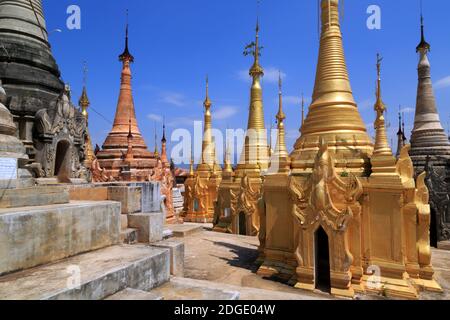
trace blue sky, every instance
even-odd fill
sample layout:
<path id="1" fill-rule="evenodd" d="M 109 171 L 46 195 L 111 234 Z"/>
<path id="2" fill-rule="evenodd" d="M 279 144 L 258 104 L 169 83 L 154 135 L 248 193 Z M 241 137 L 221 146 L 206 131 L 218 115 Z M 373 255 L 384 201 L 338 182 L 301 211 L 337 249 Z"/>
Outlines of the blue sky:
<path id="1" fill-rule="evenodd" d="M 92 107 L 103 116 L 90 111 L 90 129 L 94 143 L 102 144 L 110 128 L 115 113 L 120 82 L 121 65 L 117 57 L 123 51 L 126 8 L 129 9 L 130 33 L 130 49 L 136 60 L 132 68 L 135 105 L 140 127 L 151 150 L 153 146 L 155 120 L 160 128 L 163 115 L 167 120 L 169 134 L 176 128 L 192 129 L 194 120 L 202 120 L 205 75 L 209 73 L 214 127 L 221 129 L 246 127 L 247 121 L 250 81 L 244 76 L 251 64 L 251 58 L 242 56 L 244 46 L 253 40 L 256 16 L 256 0 L 171 0 L 165 1 L 143 0 L 44 0 L 47 23 L 53 52 L 61 69 L 64 81 L 70 83 L 75 102 L 81 93 L 83 61 L 87 61 L 89 66 L 88 91 Z M 397 132 L 397 116 L 399 104 L 405 109 L 408 137 L 412 128 L 416 95 L 418 58 L 415 49 L 420 39 L 419 0 L 346 0 L 342 25 L 346 57 L 355 98 L 371 135 L 374 120 L 375 56 L 378 51 L 383 55 L 383 96 L 389 110 L 390 132 Z M 267 72 L 263 82 L 266 124 L 273 123 L 277 108 L 277 74 L 280 69 L 285 76 L 284 87 L 288 148 L 292 147 L 299 134 L 300 116 L 299 96 L 303 91 L 309 102 L 313 89 L 318 52 L 317 0 L 263 0 L 260 9 L 262 53 L 261 63 Z M 426 37 L 433 47 L 430 56 L 438 106 L 443 124 L 447 129 L 450 116 L 450 30 L 448 26 L 449 0 L 426 0 L 423 5 L 426 25 Z M 81 30 L 67 30 L 66 25 L 66 9 L 71 3 L 81 7 Z M 380 5 L 382 16 L 381 30 L 369 30 L 366 25 L 368 5 Z M 60 28 L 63 32 L 51 32 Z"/>

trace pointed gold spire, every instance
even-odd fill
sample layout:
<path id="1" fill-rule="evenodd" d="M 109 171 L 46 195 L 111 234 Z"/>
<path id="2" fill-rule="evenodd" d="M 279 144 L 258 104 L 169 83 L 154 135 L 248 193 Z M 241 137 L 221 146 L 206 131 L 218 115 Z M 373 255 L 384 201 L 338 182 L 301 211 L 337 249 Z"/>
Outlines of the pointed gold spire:
<path id="1" fill-rule="evenodd" d="M 202 148 L 202 155 L 201 164 L 208 165 L 210 170 L 213 167 L 216 159 L 215 151 L 215 147 L 212 136 L 212 118 L 211 109 L 212 105 L 211 101 L 209 97 L 209 78 L 207 75 L 206 80 L 206 95 L 205 100 L 203 105 L 205 109 L 204 114 L 204 130 Z"/>
<path id="2" fill-rule="evenodd" d="M 269 157 L 272 157 L 274 151 L 273 149 L 272 132 L 274 127 L 272 123 L 270 125 L 269 137 L 268 154 Z"/>
<path id="3" fill-rule="evenodd" d="M 87 71 L 88 71 L 87 67 L 86 62 L 84 62 L 83 69 L 83 85 L 82 94 L 79 100 L 79 105 L 81 109 L 81 111 L 84 117 L 88 120 L 88 107 L 90 106 L 90 102 L 87 93 L 86 85 L 87 81 Z"/>
<path id="4" fill-rule="evenodd" d="M 209 95 L 209 77 L 207 74 L 206 79 L 206 95 L 205 99 L 204 104 L 205 109 L 210 109 L 212 105 Z"/>
<path id="5" fill-rule="evenodd" d="M 382 60 L 383 60 L 379 54 L 377 54 L 377 75 L 376 98 L 376 102 L 374 108 L 376 112 L 376 120 L 374 126 L 376 131 L 376 135 L 374 151 L 374 157 L 379 156 L 392 156 L 392 151 L 389 145 L 386 130 L 385 116 L 386 107 L 382 100 L 381 91 L 381 64 Z"/>
<path id="6" fill-rule="evenodd" d="M 87 93 L 86 86 L 83 86 L 82 93 L 82 94 L 79 100 L 79 104 L 82 113 L 85 118 L 88 119 L 88 110 L 87 110 L 90 105 L 90 102 Z"/>
<path id="7" fill-rule="evenodd" d="M 253 54 L 254 58 L 254 63 L 249 72 L 250 76 L 254 78 L 256 77 L 260 77 L 264 75 L 264 71 L 260 64 L 260 57 L 261 53 L 260 52 L 261 48 L 259 45 L 259 33 L 260 29 L 259 24 L 259 18 L 258 16 L 256 27 L 256 33 L 254 45 L 254 50 Z"/>
<path id="8" fill-rule="evenodd" d="M 330 150 L 336 154 L 336 165 L 338 170 L 350 166 L 355 173 L 362 173 L 368 167 L 369 159 L 373 151 L 373 145 L 360 114 L 353 96 L 344 54 L 342 35 L 340 27 L 339 14 L 339 0 L 321 0 L 321 19 L 322 25 L 319 54 L 314 90 L 310 107 L 302 128 L 302 134 L 295 145 L 295 149 L 292 155 L 293 167 L 301 170 L 312 169 L 311 159 L 314 159 L 319 149 L 319 139 L 324 139 Z"/>
<path id="9" fill-rule="evenodd" d="M 256 38 L 254 43 L 252 43 L 245 48 L 251 50 L 244 53 L 246 55 L 252 54 L 254 57 L 254 61 L 249 73 L 252 78 L 252 82 L 250 103 L 247 133 L 242 154 L 237 169 L 237 173 L 243 174 L 244 171 L 253 171 L 266 170 L 268 167 L 269 159 L 268 155 L 269 149 L 267 141 L 267 134 L 265 126 L 262 88 L 261 83 L 261 77 L 265 74 L 259 60 L 261 47 L 259 41 L 259 33 L 260 29 L 258 17 L 256 28 Z"/>
<path id="10" fill-rule="evenodd" d="M 84 166 L 87 168 L 91 168 L 92 162 L 96 159 L 92 144 L 91 135 L 90 137 L 88 122 L 89 124 L 89 117 L 88 110 L 90 103 L 87 93 L 87 88 L 86 90 L 87 82 L 87 67 L 86 62 L 84 62 L 83 71 L 83 87 L 82 94 L 79 100 L 79 106 L 81 109 L 82 114 L 86 120 L 86 129 L 85 148 L 84 152 L 85 154 Z"/>
<path id="11" fill-rule="evenodd" d="M 224 169 L 224 172 L 229 173 L 233 172 L 233 168 L 232 167 L 230 150 L 229 141 L 227 141 L 225 151 Z"/>
<path id="12" fill-rule="evenodd" d="M 276 115 L 278 132 L 277 143 L 275 149 L 275 156 L 279 158 L 287 158 L 288 154 L 285 141 L 285 128 L 284 121 L 286 117 L 283 111 L 282 88 L 282 82 L 281 73 L 280 71 L 279 80 L 279 108 L 277 116 Z"/>
<path id="13" fill-rule="evenodd" d="M 194 152 L 193 147 L 191 151 L 190 168 L 189 173 L 189 177 L 193 178 L 195 174 L 194 169 Z"/>

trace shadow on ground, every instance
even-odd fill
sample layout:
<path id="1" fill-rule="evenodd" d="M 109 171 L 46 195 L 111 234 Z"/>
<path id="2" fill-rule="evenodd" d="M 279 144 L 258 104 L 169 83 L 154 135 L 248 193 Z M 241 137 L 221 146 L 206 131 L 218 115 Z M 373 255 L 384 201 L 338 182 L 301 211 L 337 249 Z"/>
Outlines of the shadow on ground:
<path id="1" fill-rule="evenodd" d="M 224 247 L 230 250 L 230 252 L 234 254 L 234 258 L 228 258 L 217 256 L 216 257 L 228 263 L 230 266 L 249 270 L 253 273 L 256 273 L 260 265 L 256 263 L 259 253 L 256 246 L 248 244 L 256 248 L 253 249 L 229 243 L 217 241 L 213 241 L 205 239 L 205 240 L 210 242 L 216 246 Z"/>

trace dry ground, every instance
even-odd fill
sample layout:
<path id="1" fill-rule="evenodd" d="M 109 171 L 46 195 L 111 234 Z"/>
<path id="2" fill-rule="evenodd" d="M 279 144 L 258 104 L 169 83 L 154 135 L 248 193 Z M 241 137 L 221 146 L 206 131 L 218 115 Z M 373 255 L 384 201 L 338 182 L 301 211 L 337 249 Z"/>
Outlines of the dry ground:
<path id="1" fill-rule="evenodd" d="M 333 299 L 328 294 L 319 291 L 312 293 L 297 289 L 285 284 L 265 279 L 255 274 L 258 267 L 254 262 L 258 255 L 258 239 L 254 237 L 249 237 L 224 234 L 207 231 L 203 231 L 184 238 L 186 254 L 185 261 L 185 278 L 212 281 L 218 283 L 251 289 L 252 288 L 276 291 L 276 298 L 283 298 L 283 293 L 286 294 L 286 299 L 291 299 L 293 294 L 297 295 L 299 299 Z M 436 272 L 436 277 L 445 291 L 445 294 L 421 293 L 421 299 L 443 299 L 450 300 L 450 251 L 433 250 L 433 262 Z M 360 299 L 380 299 L 380 297 L 365 296 Z"/>

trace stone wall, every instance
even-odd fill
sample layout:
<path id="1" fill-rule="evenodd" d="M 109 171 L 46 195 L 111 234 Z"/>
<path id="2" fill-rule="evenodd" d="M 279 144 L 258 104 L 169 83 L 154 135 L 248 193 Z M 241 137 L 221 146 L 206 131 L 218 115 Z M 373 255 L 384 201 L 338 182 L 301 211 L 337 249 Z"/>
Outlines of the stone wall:
<path id="1" fill-rule="evenodd" d="M 69 204 L 31 208 L 7 209 L 0 209 L 0 275 L 48 263 L 86 252 L 118 244 L 120 239 L 120 204 L 113 202 L 75 202 Z"/>

